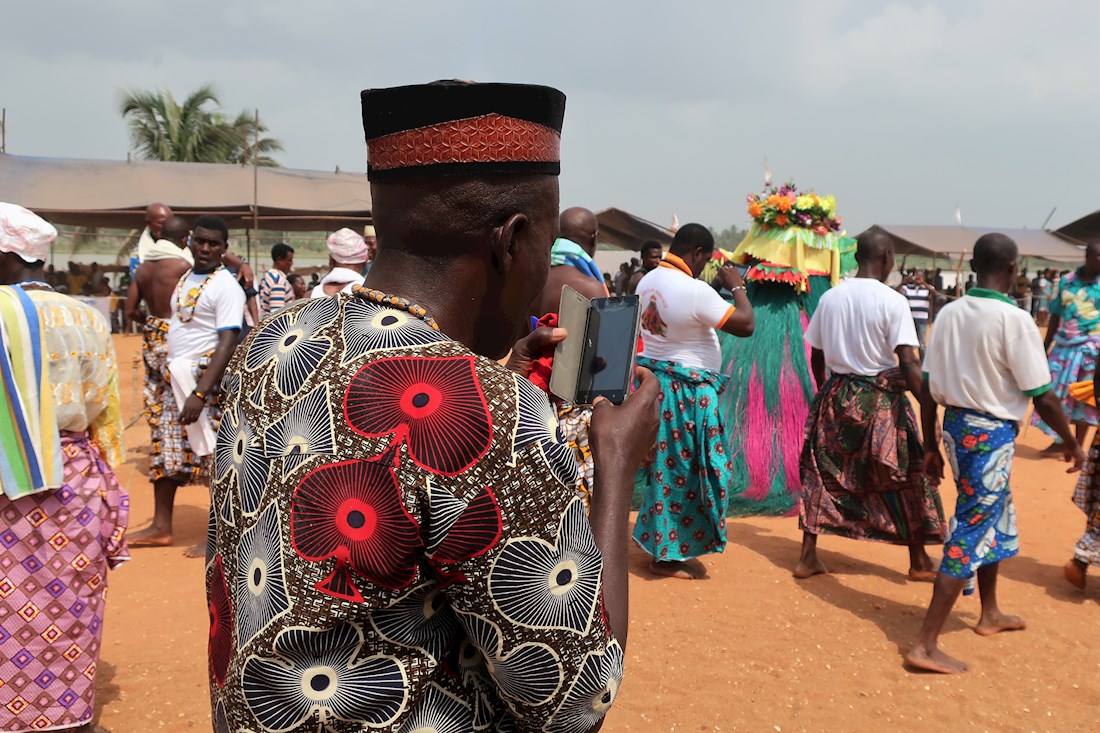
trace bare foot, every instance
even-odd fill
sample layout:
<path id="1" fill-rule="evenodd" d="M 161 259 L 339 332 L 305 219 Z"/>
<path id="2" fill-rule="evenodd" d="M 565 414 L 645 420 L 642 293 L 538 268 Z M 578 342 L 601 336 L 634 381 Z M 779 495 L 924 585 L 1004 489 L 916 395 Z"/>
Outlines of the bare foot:
<path id="1" fill-rule="evenodd" d="M 805 579 L 820 574 L 825 574 L 829 573 L 828 568 L 819 560 L 812 565 L 808 565 L 800 562 L 793 571 L 793 576 L 797 579 Z"/>
<path id="2" fill-rule="evenodd" d="M 1064 565 L 1063 571 L 1064 577 L 1070 584 L 1079 589 L 1084 590 L 1086 586 L 1086 580 L 1087 566 L 1077 559 L 1073 559 Z"/>
<path id="3" fill-rule="evenodd" d="M 934 582 L 938 573 L 936 570 L 928 570 L 924 569 L 910 568 L 907 576 L 909 580 L 916 582 Z"/>
<path id="4" fill-rule="evenodd" d="M 708 578 L 705 568 L 697 559 L 686 561 L 660 561 L 654 560 L 650 565 L 650 571 L 657 575 L 674 578 L 689 580 L 695 580 Z"/>
<path id="5" fill-rule="evenodd" d="M 204 558 L 206 554 L 206 543 L 202 542 L 187 548 L 183 553 L 185 557 L 192 558 Z"/>
<path id="6" fill-rule="evenodd" d="M 1005 615 L 999 613 L 995 615 L 983 616 L 974 629 L 975 633 L 984 636 L 990 636 L 1005 631 L 1013 631 L 1026 629 L 1026 623 L 1021 617 Z"/>
<path id="7" fill-rule="evenodd" d="M 171 532 L 166 532 L 150 527 L 135 533 L 127 535 L 127 543 L 130 548 L 157 547 L 167 547 L 173 545 L 173 537 Z"/>
<path id="8" fill-rule="evenodd" d="M 912 648 L 906 656 L 906 663 L 915 669 L 945 674 L 956 674 L 968 671 L 968 665 L 961 661 L 954 658 L 935 648 L 929 652 L 924 646 L 918 644 Z"/>

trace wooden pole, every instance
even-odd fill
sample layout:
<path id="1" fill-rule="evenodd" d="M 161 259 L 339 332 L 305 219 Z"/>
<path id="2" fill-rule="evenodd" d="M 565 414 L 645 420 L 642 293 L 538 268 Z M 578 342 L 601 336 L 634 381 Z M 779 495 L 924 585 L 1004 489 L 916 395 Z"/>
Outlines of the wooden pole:
<path id="1" fill-rule="evenodd" d="M 258 144 L 260 120 L 258 108 L 255 110 L 252 163 L 253 162 L 253 179 L 254 184 L 253 199 L 253 227 L 254 236 L 258 238 Z M 249 247 L 248 258 L 251 264 L 251 247 Z"/>

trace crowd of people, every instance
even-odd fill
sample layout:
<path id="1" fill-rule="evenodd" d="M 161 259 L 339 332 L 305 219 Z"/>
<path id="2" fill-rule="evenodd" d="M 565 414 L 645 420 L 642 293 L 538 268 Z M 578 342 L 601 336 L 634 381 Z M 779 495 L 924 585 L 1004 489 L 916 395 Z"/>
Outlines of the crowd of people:
<path id="1" fill-rule="evenodd" d="M 611 279 L 594 262 L 599 222 L 588 208 L 559 209 L 557 178 L 565 96 L 549 87 L 448 82 L 363 92 L 363 117 L 375 223 L 361 233 L 343 228 L 327 238 L 330 270 L 312 285 L 294 271 L 294 248 L 277 243 L 262 277 L 229 250 L 229 228 L 215 215 L 185 221 L 163 204 L 150 205 L 124 312 L 142 327 L 149 467 L 156 507 L 149 527 L 128 534 L 128 491 L 114 477 L 123 455 L 117 367 L 107 320 L 48 281 L 43 262 L 57 230 L 22 206 L 0 203 L 0 393 L 9 408 L 0 412 L 2 544 L 9 562 L 0 572 L 0 729 L 15 731 L 78 728 L 92 719 L 107 569 L 129 559 L 131 548 L 172 545 L 175 491 L 190 483 L 210 486 L 210 534 L 186 554 L 204 560 L 210 621 L 209 666 L 214 731 L 351 729 L 585 731 L 598 729 L 620 690 L 628 632 L 628 545 L 632 537 L 656 576 L 692 581 L 708 575 L 703 559 L 727 547 L 727 515 L 768 496 L 748 489 L 771 435 L 747 435 L 725 395 L 759 395 L 749 407 L 804 438 L 782 466 L 793 492 L 804 546 L 792 574 L 803 583 L 829 571 L 816 553 L 823 534 L 907 547 L 909 581 L 933 584 L 927 616 L 904 660 L 913 669 L 956 674 L 967 666 L 940 650 L 937 639 L 960 593 L 981 593 L 980 635 L 1025 628 L 1024 620 L 1001 611 L 997 594 L 998 564 L 1019 552 L 1009 479 L 1016 435 L 1031 405 L 1034 423 L 1057 438 L 1050 450 L 1083 471 L 1074 496 L 1088 520 L 1063 576 L 1079 589 L 1100 559 L 1100 441 L 1085 455 L 1089 427 L 1097 424 L 1094 381 L 1100 344 L 1100 245 L 1089 245 L 1082 267 L 1057 278 L 1021 276 L 1017 246 L 1004 234 L 986 234 L 973 245 L 973 281 L 947 296 L 940 273 L 905 272 L 897 288 L 887 285 L 896 265 L 891 238 L 871 229 L 854 241 L 854 272 L 828 283 L 762 284 L 763 259 L 746 269 L 721 255 L 707 226 L 679 226 L 667 250 L 651 241 Z M 556 322 L 565 285 L 588 298 L 637 294 L 641 325 L 634 389 L 622 403 L 571 404 L 548 393 L 555 346 L 572 336 Z M 805 360 L 810 399 L 798 413 L 785 385 L 796 355 Z M 939 489 L 947 459 L 958 491 L 952 516 L 945 513 Z M 1014 299 L 1021 277 L 1036 297 L 1035 316 Z M 1045 345 L 1035 319 L 1045 308 L 1051 320 Z M 756 353 L 726 347 L 764 339 Z"/>

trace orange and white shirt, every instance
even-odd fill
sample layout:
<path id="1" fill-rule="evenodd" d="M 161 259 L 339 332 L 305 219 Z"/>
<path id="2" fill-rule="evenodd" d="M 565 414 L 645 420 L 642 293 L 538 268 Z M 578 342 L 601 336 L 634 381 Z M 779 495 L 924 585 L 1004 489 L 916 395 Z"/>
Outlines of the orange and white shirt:
<path id="1" fill-rule="evenodd" d="M 720 329 L 734 312 L 734 307 L 720 296 L 711 286 L 695 277 L 681 258 L 669 253 L 657 268 L 645 275 L 639 283 L 636 292 L 639 297 L 641 309 L 641 334 L 644 346 L 642 356 L 685 366 L 717 372 L 721 370 L 721 350 L 715 329 Z"/>

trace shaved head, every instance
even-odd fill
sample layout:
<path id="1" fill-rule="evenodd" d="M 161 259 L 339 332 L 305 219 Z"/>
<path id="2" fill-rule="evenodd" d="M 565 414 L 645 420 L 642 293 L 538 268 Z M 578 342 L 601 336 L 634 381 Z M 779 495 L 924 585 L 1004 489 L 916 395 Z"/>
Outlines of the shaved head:
<path id="1" fill-rule="evenodd" d="M 885 232 L 880 229 L 873 228 L 864 231 L 857 238 L 856 261 L 861 263 L 881 260 L 888 252 L 892 256 L 895 250 L 893 239 Z"/>
<path id="2" fill-rule="evenodd" d="M 162 235 L 162 228 L 166 220 L 173 215 L 172 210 L 165 203 L 154 202 L 147 207 L 145 213 L 145 221 L 154 239 L 159 239 Z"/>
<path id="3" fill-rule="evenodd" d="M 972 261 L 972 268 L 977 275 L 990 274 L 998 274 L 1012 271 L 1018 257 L 1018 247 L 1014 240 L 1001 233 L 991 233 L 982 236 L 975 243 Z"/>
<path id="4" fill-rule="evenodd" d="M 590 210 L 580 207 L 573 207 L 563 211 L 560 216 L 559 222 L 561 237 L 574 242 L 582 247 L 591 257 L 595 253 L 598 234 L 598 221 L 595 215 Z"/>
<path id="5" fill-rule="evenodd" d="M 182 217 L 176 216 L 170 216 L 164 223 L 162 229 L 162 238 L 172 241 L 179 244 L 187 237 L 190 232 L 190 228 L 187 222 Z"/>

